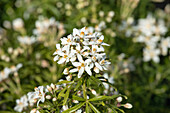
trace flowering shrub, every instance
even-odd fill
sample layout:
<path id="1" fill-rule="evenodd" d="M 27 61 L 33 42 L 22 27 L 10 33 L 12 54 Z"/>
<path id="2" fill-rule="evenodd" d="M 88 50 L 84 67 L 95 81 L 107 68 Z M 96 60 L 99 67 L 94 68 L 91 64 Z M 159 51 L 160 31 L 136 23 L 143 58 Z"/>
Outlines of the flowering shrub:
<path id="1" fill-rule="evenodd" d="M 126 108 L 132 108 L 132 105 L 128 103 L 126 104 L 121 104 L 122 98 L 120 94 L 114 94 L 113 85 L 106 77 L 102 76 L 102 71 L 106 70 L 110 62 L 106 60 L 103 45 L 110 46 L 103 42 L 104 37 L 101 33 L 97 32 L 93 32 L 93 30 L 85 27 L 79 30 L 75 28 L 73 29 L 73 33 L 65 37 L 60 39 L 62 44 L 56 44 L 56 50 L 53 55 L 57 55 L 54 57 L 54 61 L 58 61 L 57 64 L 65 64 L 66 68 L 64 69 L 63 74 L 66 75 L 66 80 L 60 80 L 56 85 L 52 84 L 49 87 L 48 84 L 45 88 L 42 86 L 36 87 L 34 92 L 30 92 L 20 98 L 16 100 L 17 105 L 15 106 L 14 110 L 21 112 L 29 106 L 33 106 L 36 102 L 38 106 L 30 111 L 32 112 L 61 112 L 65 113 L 70 112 L 75 112 L 75 111 L 79 113 L 84 112 L 109 112 L 118 110 L 123 111 L 117 107 L 123 106 Z M 40 101 L 44 104 L 39 105 Z M 45 98 L 49 100 L 47 102 Z M 110 103 L 115 103 L 114 105 Z M 117 101 L 115 100 L 117 97 Z M 74 73 L 77 72 L 77 74 Z M 102 105 L 102 110 L 101 108 Z"/>
<path id="2" fill-rule="evenodd" d="M 41 2 L 37 0 L 1 0 L 0 5 L 0 71 L 0 111 L 4 113 L 15 112 L 29 112 L 33 113 L 37 112 L 74 112 L 78 113 L 83 112 L 102 112 L 106 113 L 115 112 L 138 113 L 156 113 L 154 112 L 164 113 L 170 111 L 169 105 L 170 81 L 169 61 L 170 47 L 169 8 L 170 4 L 166 4 L 166 0 L 75 0 L 41 0 Z"/>

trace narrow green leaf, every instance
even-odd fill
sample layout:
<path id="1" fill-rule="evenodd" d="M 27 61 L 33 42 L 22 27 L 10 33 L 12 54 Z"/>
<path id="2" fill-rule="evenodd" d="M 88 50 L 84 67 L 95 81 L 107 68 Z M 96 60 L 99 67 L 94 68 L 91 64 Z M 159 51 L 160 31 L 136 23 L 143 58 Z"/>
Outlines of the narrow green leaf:
<path id="1" fill-rule="evenodd" d="M 75 88 L 74 87 L 74 91 L 75 91 L 81 86 L 82 82 L 83 81 L 79 80 Z"/>
<path id="2" fill-rule="evenodd" d="M 115 95 L 111 96 L 97 96 L 93 98 L 89 99 L 89 101 L 95 101 L 108 100 L 113 99 L 120 96 L 121 95 Z"/>
<path id="3" fill-rule="evenodd" d="M 97 78 L 93 76 L 89 77 L 91 78 L 91 80 L 97 84 L 99 85 L 97 86 L 102 85 L 102 87 L 104 87 L 103 83 Z"/>
<path id="4" fill-rule="evenodd" d="M 73 95 L 73 99 L 76 100 L 81 101 L 85 101 L 85 99 L 77 96 Z"/>
<path id="5" fill-rule="evenodd" d="M 100 111 L 94 106 L 89 102 L 89 104 L 92 109 L 95 113 L 100 113 Z"/>
<path id="6" fill-rule="evenodd" d="M 68 110 L 61 112 L 64 113 L 70 113 L 74 112 L 80 108 L 86 103 L 84 102 L 82 103 L 81 103 L 77 105 L 72 107 L 73 108 L 67 109 Z"/>
<path id="7" fill-rule="evenodd" d="M 70 90 L 71 90 L 71 86 L 70 86 L 67 91 L 64 97 L 63 105 L 65 105 L 69 96 Z"/>
<path id="8" fill-rule="evenodd" d="M 121 109 L 117 107 L 113 107 L 123 113 L 125 113 L 124 110 Z"/>
<path id="9" fill-rule="evenodd" d="M 83 95 L 86 100 L 87 98 L 86 90 L 85 81 L 82 87 L 83 89 Z"/>
<path id="10" fill-rule="evenodd" d="M 62 90 L 58 95 L 58 98 L 64 97 L 66 95 L 64 93 L 68 87 L 69 86 L 66 87 L 63 89 Z"/>
<path id="11" fill-rule="evenodd" d="M 126 113 L 124 111 L 116 106 L 112 105 L 107 105 L 110 106 L 111 109 L 114 110 L 116 109 L 123 113 Z"/>
<path id="12" fill-rule="evenodd" d="M 86 113 L 90 113 L 90 109 L 88 105 L 88 103 L 86 103 Z"/>
<path id="13" fill-rule="evenodd" d="M 73 82 L 71 81 L 64 80 L 59 82 L 56 84 L 58 85 L 66 83 L 67 84 Z"/>

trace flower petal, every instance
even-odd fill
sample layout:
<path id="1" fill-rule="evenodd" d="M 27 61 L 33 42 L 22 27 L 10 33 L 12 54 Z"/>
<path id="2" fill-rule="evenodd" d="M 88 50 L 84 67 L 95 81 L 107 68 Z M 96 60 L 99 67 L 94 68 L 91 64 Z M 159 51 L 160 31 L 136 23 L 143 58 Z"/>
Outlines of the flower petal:
<path id="1" fill-rule="evenodd" d="M 84 71 L 84 67 L 81 67 L 78 74 L 78 78 L 80 78 L 82 75 Z"/>
<path id="2" fill-rule="evenodd" d="M 91 77 L 92 73 L 89 67 L 87 66 L 86 65 L 85 70 Z"/>
<path id="3" fill-rule="evenodd" d="M 73 73 L 78 71 L 78 69 L 76 68 L 72 69 L 68 72 Z"/>
<path id="4" fill-rule="evenodd" d="M 61 58 L 57 63 L 59 64 L 63 64 L 66 60 L 65 58 Z"/>
<path id="5" fill-rule="evenodd" d="M 73 66 L 77 67 L 82 65 L 80 64 L 82 63 L 77 62 L 72 62 Z"/>

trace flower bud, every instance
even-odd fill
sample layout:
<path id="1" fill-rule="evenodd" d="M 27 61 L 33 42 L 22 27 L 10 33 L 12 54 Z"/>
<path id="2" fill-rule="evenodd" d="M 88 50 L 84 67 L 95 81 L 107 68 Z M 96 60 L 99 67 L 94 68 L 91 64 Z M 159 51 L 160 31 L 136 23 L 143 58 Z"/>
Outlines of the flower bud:
<path id="1" fill-rule="evenodd" d="M 54 89 L 55 89 L 55 86 L 52 82 L 50 86 Z"/>
<path id="2" fill-rule="evenodd" d="M 73 100 L 73 103 L 79 103 L 79 101 L 75 100 Z"/>
<path id="3" fill-rule="evenodd" d="M 58 99 L 54 98 L 53 97 L 52 101 L 56 101 Z"/>
<path id="4" fill-rule="evenodd" d="M 50 93 L 52 90 L 52 88 L 51 87 L 47 85 L 47 89 Z"/>
<path id="5" fill-rule="evenodd" d="M 93 95 L 97 95 L 96 91 L 93 89 L 91 91 Z"/>
<path id="6" fill-rule="evenodd" d="M 67 68 L 65 68 L 63 72 L 63 74 L 68 75 L 69 73 L 69 69 Z"/>
<path id="7" fill-rule="evenodd" d="M 119 97 L 115 100 L 120 103 L 122 101 L 122 97 Z"/>
<path id="8" fill-rule="evenodd" d="M 123 106 L 126 108 L 131 109 L 133 107 L 132 104 L 128 103 L 127 103 Z"/>
<path id="9" fill-rule="evenodd" d="M 47 94 L 46 99 L 51 99 L 51 97 L 52 96 L 48 95 Z"/>
<path id="10" fill-rule="evenodd" d="M 36 113 L 37 109 L 36 110 L 35 108 L 31 110 L 30 113 Z"/>

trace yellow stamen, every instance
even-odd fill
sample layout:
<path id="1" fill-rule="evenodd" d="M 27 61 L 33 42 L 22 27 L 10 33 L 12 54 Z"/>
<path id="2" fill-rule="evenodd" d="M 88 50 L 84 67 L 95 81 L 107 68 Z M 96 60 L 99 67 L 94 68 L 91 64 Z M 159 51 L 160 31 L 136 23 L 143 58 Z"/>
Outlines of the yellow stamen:
<path id="1" fill-rule="evenodd" d="M 64 55 L 64 58 L 67 58 L 67 55 Z"/>
<path id="2" fill-rule="evenodd" d="M 84 32 L 81 32 L 80 35 L 84 35 Z"/>

